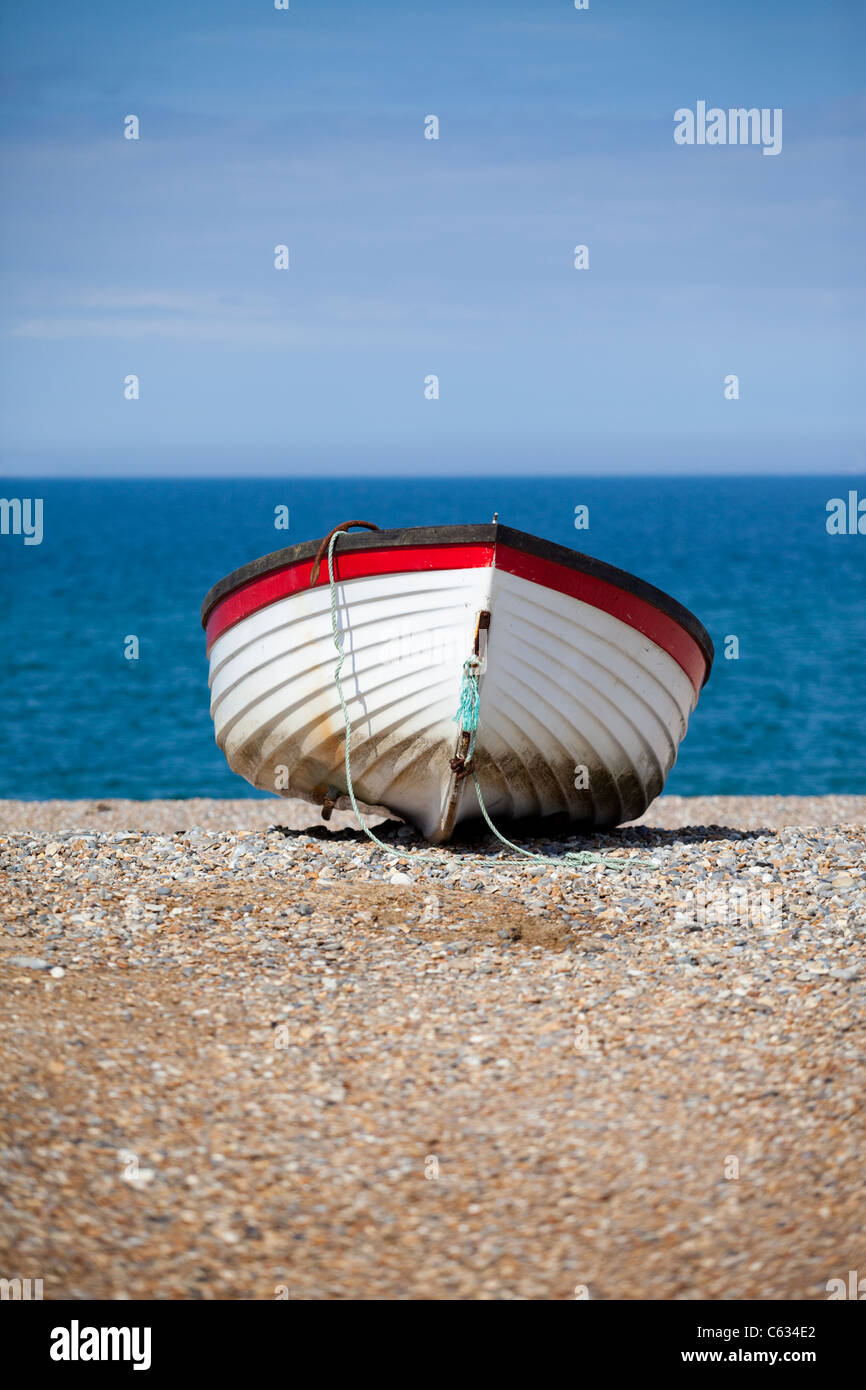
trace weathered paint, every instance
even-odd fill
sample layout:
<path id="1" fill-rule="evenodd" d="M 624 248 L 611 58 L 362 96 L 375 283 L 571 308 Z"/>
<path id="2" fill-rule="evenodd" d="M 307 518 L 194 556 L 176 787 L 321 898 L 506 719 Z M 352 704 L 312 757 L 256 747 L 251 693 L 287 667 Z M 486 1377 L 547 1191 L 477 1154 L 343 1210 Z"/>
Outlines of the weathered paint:
<path id="1" fill-rule="evenodd" d="M 360 801 L 390 807 L 437 840 L 448 838 L 457 824 L 479 814 L 472 778 L 455 779 L 450 766 L 460 732 L 455 725 L 464 662 L 478 642 L 480 611 L 492 613 L 483 675 L 475 762 L 489 812 L 498 819 L 564 815 L 582 828 L 604 828 L 637 817 L 661 790 L 698 695 L 680 662 L 636 628 L 605 610 L 495 566 L 361 575 L 337 585 L 338 612 L 346 647 L 344 686 L 352 720 L 353 780 Z M 321 585 L 284 596 L 226 627 L 210 647 L 212 708 L 217 740 L 231 767 L 258 787 L 274 792 L 277 768 L 287 767 L 290 781 L 282 794 L 322 799 L 330 786 L 345 792 L 345 727 L 333 677 L 336 655 L 332 642 L 329 590 Z M 573 786 L 578 763 L 589 768 L 589 790 Z M 409 627 L 418 635 L 415 644 L 397 640 Z"/>

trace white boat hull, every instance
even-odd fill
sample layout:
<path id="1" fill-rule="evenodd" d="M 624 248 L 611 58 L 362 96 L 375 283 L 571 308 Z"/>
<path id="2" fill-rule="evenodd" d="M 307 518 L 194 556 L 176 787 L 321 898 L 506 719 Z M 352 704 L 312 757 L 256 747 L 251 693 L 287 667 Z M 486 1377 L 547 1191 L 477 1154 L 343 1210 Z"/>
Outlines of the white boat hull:
<path id="1" fill-rule="evenodd" d="M 420 568 L 337 580 L 337 613 L 346 653 L 341 675 L 352 727 L 352 776 L 358 800 L 391 808 L 433 840 L 447 839 L 456 824 L 479 814 L 473 779 L 456 775 L 450 766 L 461 732 L 456 722 L 464 663 L 474 650 L 481 613 L 490 613 L 489 638 L 479 680 L 480 712 L 474 761 L 488 810 L 494 821 L 563 815 L 585 829 L 608 827 L 639 816 L 661 790 L 697 700 L 696 682 L 673 655 L 629 622 L 591 603 L 495 565 L 476 564 L 428 570 Z M 300 587 L 229 624 L 209 647 L 211 707 L 217 741 L 231 768 L 259 789 L 322 801 L 329 791 L 345 793 L 345 723 L 336 687 L 329 584 Z"/>

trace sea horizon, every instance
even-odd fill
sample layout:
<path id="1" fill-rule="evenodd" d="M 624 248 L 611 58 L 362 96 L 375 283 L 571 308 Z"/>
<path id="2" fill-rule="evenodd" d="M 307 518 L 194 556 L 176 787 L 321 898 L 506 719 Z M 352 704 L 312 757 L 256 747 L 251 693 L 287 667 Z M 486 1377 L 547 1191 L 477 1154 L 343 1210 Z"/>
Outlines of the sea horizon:
<path id="1" fill-rule="evenodd" d="M 624 477 L 646 480 L 675 478 L 679 481 L 697 481 L 719 480 L 742 481 L 757 479 L 780 482 L 809 479 L 827 481 L 835 479 L 859 477 L 866 491 L 866 474 L 861 465 L 848 472 L 837 470 L 829 474 L 821 470 L 781 474 L 773 470 L 735 471 L 679 472 L 670 470 L 648 471 L 623 471 L 607 469 L 595 472 L 577 472 L 566 474 L 557 471 L 533 473 L 531 478 L 561 482 L 567 478 L 601 481 Z M 17 473 L 0 473 L 0 487 L 9 482 L 26 481 L 104 482 L 121 484 L 129 482 L 221 482 L 238 477 L 237 473 L 173 473 L 169 475 L 153 472 L 123 474 L 49 472 L 39 474 Z M 392 481 L 419 477 L 436 478 L 443 476 L 441 469 L 427 471 L 420 469 L 400 474 L 359 470 L 327 476 L 361 482 L 372 480 Z M 315 470 L 308 472 L 245 472 L 242 481 L 273 481 L 276 477 L 288 481 L 322 481 L 322 472 Z M 459 476 L 471 481 L 489 481 L 493 479 L 524 480 L 530 475 L 514 472 L 461 472 L 449 476 Z"/>

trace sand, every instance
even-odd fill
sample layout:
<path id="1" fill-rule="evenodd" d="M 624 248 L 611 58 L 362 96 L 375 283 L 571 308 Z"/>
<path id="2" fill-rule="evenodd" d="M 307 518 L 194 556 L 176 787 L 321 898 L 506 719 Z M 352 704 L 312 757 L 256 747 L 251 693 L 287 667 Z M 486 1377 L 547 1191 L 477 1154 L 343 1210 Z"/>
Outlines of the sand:
<path id="1" fill-rule="evenodd" d="M 691 1298 L 826 1299 L 828 1281 L 866 1267 L 863 1090 L 866 1008 L 866 798 L 663 798 L 640 824 L 592 841 L 625 868 L 571 868 L 561 855 L 585 843 L 524 842 L 560 859 L 558 867 L 518 858 L 488 840 L 430 851 L 392 821 L 385 830 L 400 859 L 373 848 L 339 811 L 328 832 L 310 807 L 273 801 L 0 803 L 0 936 L 3 1174 L 0 1208 L 0 1272 L 43 1280 L 45 1298 Z"/>

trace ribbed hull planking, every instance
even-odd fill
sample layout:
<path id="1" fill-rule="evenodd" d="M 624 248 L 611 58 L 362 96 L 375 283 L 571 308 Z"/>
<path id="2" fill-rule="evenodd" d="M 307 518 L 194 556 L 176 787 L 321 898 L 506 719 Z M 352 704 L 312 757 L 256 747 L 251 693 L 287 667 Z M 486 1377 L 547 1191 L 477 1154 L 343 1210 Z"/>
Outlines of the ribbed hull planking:
<path id="1" fill-rule="evenodd" d="M 479 681 L 480 711 L 474 761 L 488 810 L 495 821 L 563 815 L 585 830 L 608 828 L 639 816 L 664 786 L 712 659 L 712 647 L 698 622 L 667 597 L 607 566 L 494 525 L 343 537 L 337 542 L 336 612 L 346 654 L 341 677 L 352 726 L 352 777 L 359 801 L 389 807 L 435 841 L 446 840 L 458 823 L 479 813 L 472 777 L 459 778 L 449 765 L 459 747 L 458 711 L 464 662 L 479 642 L 479 615 L 490 614 Z M 209 636 L 211 707 L 216 739 L 232 769 L 260 789 L 322 801 L 330 789 L 346 792 L 344 719 L 334 679 L 335 661 L 327 570 L 310 586 L 311 544 L 249 567 L 213 590 L 203 609 Z"/>

